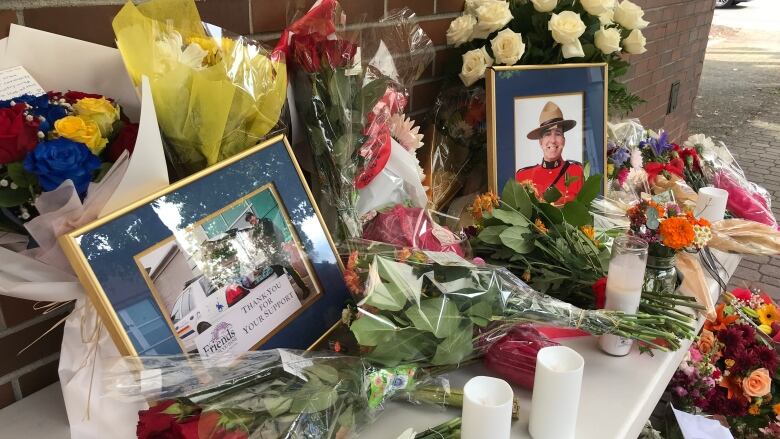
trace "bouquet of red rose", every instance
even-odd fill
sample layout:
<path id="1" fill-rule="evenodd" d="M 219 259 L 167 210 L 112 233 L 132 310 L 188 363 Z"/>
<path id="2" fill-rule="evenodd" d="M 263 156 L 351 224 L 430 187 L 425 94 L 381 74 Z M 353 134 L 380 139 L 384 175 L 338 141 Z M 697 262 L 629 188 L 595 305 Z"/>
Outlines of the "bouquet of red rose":
<path id="1" fill-rule="evenodd" d="M 90 182 L 98 181 L 124 150 L 132 152 L 138 128 L 137 124 L 131 123 L 122 115 L 121 108 L 109 98 L 99 95 L 70 91 L 65 93 L 51 92 L 37 96 L 24 95 L 0 102 L 0 213 L 0 231 L 24 233 L 23 223 L 35 217 L 37 213 L 34 203 L 42 192 L 52 191 L 64 184 L 71 184 L 82 200 L 87 196 Z"/>
<path id="2" fill-rule="evenodd" d="M 155 356 L 132 358 L 122 361 L 105 382 L 112 397 L 121 400 L 141 401 L 154 400 L 158 402 L 149 409 L 140 411 L 136 434 L 139 439 L 173 437 L 185 439 L 306 438 L 337 439 L 351 437 L 380 415 L 385 403 L 393 399 L 442 406 L 456 406 L 462 404 L 462 392 L 450 389 L 445 380 L 436 376 L 452 368 L 423 369 L 412 365 L 383 368 L 373 366 L 361 358 L 327 353 L 303 352 L 278 349 L 212 357 L 207 359 L 178 356 Z"/>
<path id="3" fill-rule="evenodd" d="M 765 294 L 745 289 L 736 289 L 729 296 L 729 304 L 719 304 L 716 318 L 705 323 L 704 329 L 673 377 L 668 387 L 677 407 L 690 411 L 725 417 L 736 437 L 745 438 L 777 437 L 780 432 L 780 383 L 777 368 L 780 358 L 765 334 L 777 331 L 773 328 L 780 318 L 773 303 Z M 756 323 L 761 323 L 757 330 Z"/>
<path id="4" fill-rule="evenodd" d="M 278 48 L 286 52 L 294 72 L 293 79 L 296 102 L 313 155 L 314 164 L 326 199 L 337 211 L 337 237 L 342 238 L 361 237 L 364 220 L 371 218 L 376 211 L 398 204 L 425 207 L 427 203 L 420 167 L 413 152 L 422 145 L 419 128 L 403 114 L 408 104 L 408 85 L 419 76 L 433 57 L 433 43 L 414 21 L 411 11 L 403 10 L 382 20 L 383 26 L 373 30 L 371 35 L 351 35 L 339 30 L 344 17 L 336 0 L 325 0 L 318 3 L 303 17 L 289 26 L 284 32 Z"/>

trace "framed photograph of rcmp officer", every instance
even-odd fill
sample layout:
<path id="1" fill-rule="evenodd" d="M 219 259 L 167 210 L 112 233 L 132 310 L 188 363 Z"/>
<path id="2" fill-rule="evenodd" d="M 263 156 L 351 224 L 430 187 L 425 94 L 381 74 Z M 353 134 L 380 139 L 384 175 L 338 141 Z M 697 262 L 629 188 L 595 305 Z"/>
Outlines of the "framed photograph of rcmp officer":
<path id="1" fill-rule="evenodd" d="M 488 185 L 490 190 L 497 193 L 509 179 L 532 183 L 540 197 L 553 187 L 562 195 L 553 203 L 561 204 L 575 199 L 587 176 L 604 173 L 606 161 L 607 68 L 605 63 L 526 66 L 494 66 L 487 74 Z"/>
<path id="2" fill-rule="evenodd" d="M 285 137 L 279 136 L 193 175 L 82 228 L 61 237 L 59 241 L 122 355 L 163 355 L 196 353 L 206 357 L 220 353 L 283 347 L 305 349 L 313 345 L 340 320 L 343 303 L 348 297 L 340 258 Z"/>

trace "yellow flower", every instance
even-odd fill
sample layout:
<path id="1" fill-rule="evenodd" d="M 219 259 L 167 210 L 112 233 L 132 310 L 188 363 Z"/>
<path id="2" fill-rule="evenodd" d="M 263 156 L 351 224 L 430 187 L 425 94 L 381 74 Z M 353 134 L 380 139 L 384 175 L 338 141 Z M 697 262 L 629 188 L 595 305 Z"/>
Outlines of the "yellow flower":
<path id="1" fill-rule="evenodd" d="M 105 147 L 107 143 L 106 139 L 102 137 L 99 127 L 94 121 L 77 116 L 67 116 L 56 121 L 54 125 L 55 129 L 60 136 L 86 145 L 94 155 L 99 155 Z"/>
<path id="2" fill-rule="evenodd" d="M 235 40 L 228 38 L 220 38 L 218 43 L 216 38 L 194 36 L 186 38 L 189 44 L 196 44 L 208 53 L 204 59 L 204 63 L 208 65 L 214 65 L 221 60 L 224 56 L 232 53 L 235 46 Z"/>
<path id="3" fill-rule="evenodd" d="M 72 106 L 78 115 L 95 122 L 98 126 L 103 137 L 109 137 L 113 126 L 114 122 L 118 120 L 120 115 L 117 107 L 107 99 L 103 98 L 82 98 Z"/>
<path id="4" fill-rule="evenodd" d="M 759 326 L 758 325 L 758 329 L 765 333 L 765 334 L 770 335 L 772 331 L 772 329 L 770 325 L 763 324 Z"/>
<path id="5" fill-rule="evenodd" d="M 549 230 L 541 220 L 542 219 L 537 218 L 534 223 L 539 232 L 544 233 L 542 234 L 547 234 Z"/>
<path id="6" fill-rule="evenodd" d="M 780 315 L 774 305 L 769 303 L 760 307 L 757 311 L 760 321 L 762 325 L 767 325 L 771 326 L 772 322 L 780 321 Z"/>
<path id="7" fill-rule="evenodd" d="M 530 271 L 526 270 L 522 275 L 521 278 L 523 281 L 528 282 L 531 280 L 531 275 Z"/>
<path id="8" fill-rule="evenodd" d="M 581 226 L 580 230 L 595 244 L 598 245 L 600 244 L 598 240 L 595 239 L 595 230 L 593 226 L 589 225 L 584 225 L 586 226 Z"/>
<path id="9" fill-rule="evenodd" d="M 748 410 L 748 413 L 752 415 L 758 415 L 760 411 L 759 407 L 756 405 L 751 405 Z"/>
<path id="10" fill-rule="evenodd" d="M 726 359 L 725 362 L 726 367 L 729 368 L 733 367 L 734 363 L 735 365 L 735 360 L 731 359 Z"/>

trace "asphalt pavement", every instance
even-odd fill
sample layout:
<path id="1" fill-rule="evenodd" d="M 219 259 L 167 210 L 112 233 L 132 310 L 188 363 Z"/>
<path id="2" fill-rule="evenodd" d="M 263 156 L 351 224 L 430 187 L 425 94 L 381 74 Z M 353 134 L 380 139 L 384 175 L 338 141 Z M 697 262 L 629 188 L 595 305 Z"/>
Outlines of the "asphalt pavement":
<path id="1" fill-rule="evenodd" d="M 733 7 L 715 11 L 699 89 L 689 130 L 691 134 L 704 133 L 716 140 L 722 141 L 728 146 L 749 179 L 767 189 L 773 196 L 773 212 L 780 219 L 780 0 L 752 0 Z M 776 299 L 780 300 L 780 257 L 763 257 L 747 256 L 743 260 L 731 281 L 732 286 L 760 286 Z"/>

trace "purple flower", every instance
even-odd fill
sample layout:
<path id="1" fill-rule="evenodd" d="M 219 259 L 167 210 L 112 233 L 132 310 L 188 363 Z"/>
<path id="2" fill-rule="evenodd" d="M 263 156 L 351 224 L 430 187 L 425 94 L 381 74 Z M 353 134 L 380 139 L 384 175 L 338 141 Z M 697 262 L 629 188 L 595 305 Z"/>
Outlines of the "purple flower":
<path id="1" fill-rule="evenodd" d="M 614 165 L 618 167 L 622 166 L 630 157 L 630 152 L 626 148 L 622 146 L 617 148 L 612 152 L 610 157 Z"/>
<path id="2" fill-rule="evenodd" d="M 666 132 L 662 131 L 657 139 L 652 137 L 645 141 L 640 142 L 640 148 L 645 148 L 649 146 L 653 152 L 656 157 L 660 157 L 670 150 L 672 146 L 668 141 L 668 135 Z"/>
<path id="3" fill-rule="evenodd" d="M 684 388 L 682 386 L 678 386 L 673 389 L 675 393 L 678 397 L 683 397 L 687 395 L 688 393 L 688 391 Z"/>

